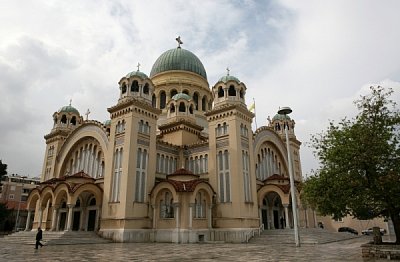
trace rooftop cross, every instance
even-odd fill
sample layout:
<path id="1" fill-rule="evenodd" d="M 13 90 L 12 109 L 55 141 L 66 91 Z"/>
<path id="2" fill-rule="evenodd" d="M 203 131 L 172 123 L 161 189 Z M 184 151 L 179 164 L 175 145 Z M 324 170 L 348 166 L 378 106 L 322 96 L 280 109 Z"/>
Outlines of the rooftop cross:
<path id="1" fill-rule="evenodd" d="M 137 67 L 137 71 L 139 71 L 141 65 L 138 61 Z"/>
<path id="2" fill-rule="evenodd" d="M 88 108 L 86 114 L 85 112 L 86 118 L 87 121 L 88 119 L 88 117 L 90 113 L 91 113 L 89 109 Z"/>
<path id="3" fill-rule="evenodd" d="M 176 40 L 178 43 L 178 48 L 181 48 L 181 44 L 183 44 L 183 41 L 182 43 L 181 39 L 179 35 L 176 39 Z"/>
<path id="4" fill-rule="evenodd" d="M 226 68 L 227 72 L 227 76 L 229 76 L 230 71 L 229 67 Z"/>
<path id="5" fill-rule="evenodd" d="M 69 106 L 71 106 L 72 100 L 71 98 L 70 100 L 69 103 L 70 101 Z"/>

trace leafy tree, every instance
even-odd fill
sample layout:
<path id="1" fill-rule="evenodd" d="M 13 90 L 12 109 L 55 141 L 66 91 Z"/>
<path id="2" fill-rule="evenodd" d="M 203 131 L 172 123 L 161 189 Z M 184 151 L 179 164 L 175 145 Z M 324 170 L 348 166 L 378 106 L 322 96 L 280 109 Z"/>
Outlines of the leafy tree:
<path id="1" fill-rule="evenodd" d="M 400 245 L 400 113 L 394 101 L 390 100 L 393 90 L 379 87 L 371 87 L 371 94 L 364 96 L 355 102 L 359 112 L 357 116 L 350 120 L 345 118 L 337 124 L 331 121 L 327 130 L 319 134 L 312 136 L 311 143 L 315 154 L 319 159 L 321 164 L 320 169 L 305 181 L 303 194 L 307 202 L 318 209 L 322 215 L 332 215 L 335 219 L 350 215 L 360 219 L 371 219 L 377 217 L 390 217 L 393 223 L 396 236 L 396 243 Z"/>
<path id="2" fill-rule="evenodd" d="M 1 158 L 0 160 L 0 181 L 1 181 L 3 176 L 7 174 L 7 164 L 3 164 Z"/>
<path id="3" fill-rule="evenodd" d="M 0 225 L 2 224 L 9 215 L 10 214 L 10 210 L 8 209 L 4 203 L 0 203 Z M 1 183 L 3 176 L 7 174 L 7 164 L 3 164 L 1 159 L 0 162 L 0 183 Z"/>

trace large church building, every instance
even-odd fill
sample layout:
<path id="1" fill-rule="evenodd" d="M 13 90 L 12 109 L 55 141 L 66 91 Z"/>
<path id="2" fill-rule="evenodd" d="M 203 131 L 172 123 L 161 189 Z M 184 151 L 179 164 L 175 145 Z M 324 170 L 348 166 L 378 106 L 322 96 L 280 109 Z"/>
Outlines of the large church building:
<path id="1" fill-rule="evenodd" d="M 46 147 L 40 185 L 30 193 L 28 200 L 28 217 L 27 230 L 40 228 L 50 231 L 95 231 L 101 236 L 119 242 L 161 242 L 190 243 L 210 241 L 243 242 L 255 231 L 294 227 L 290 197 L 289 166 L 284 129 L 288 127 L 291 158 L 295 183 L 300 227 L 314 227 L 316 223 L 314 214 L 301 207 L 299 186 L 302 178 L 299 150 L 301 143 L 295 136 L 295 121 L 284 115 L 276 115 L 271 119 L 265 117 L 266 124 L 253 132 L 251 127 L 254 116 L 245 103 L 246 85 L 228 72 L 213 85 L 209 85 L 205 68 L 197 56 L 179 46 L 165 52 L 155 61 L 149 76 L 138 69 L 123 76 L 115 87 L 115 92 L 119 92 L 119 99 L 107 109 L 111 118 L 104 122 L 88 119 L 70 104 L 61 108 L 53 114 L 54 125 L 45 137 Z"/>

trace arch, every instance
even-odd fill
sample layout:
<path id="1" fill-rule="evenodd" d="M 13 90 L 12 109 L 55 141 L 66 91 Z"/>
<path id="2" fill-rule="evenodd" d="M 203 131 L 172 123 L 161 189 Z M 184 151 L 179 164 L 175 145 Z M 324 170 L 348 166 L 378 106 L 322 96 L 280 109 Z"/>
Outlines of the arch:
<path id="1" fill-rule="evenodd" d="M 176 89 L 172 89 L 170 92 L 170 96 L 171 98 L 178 93 Z"/>
<path id="2" fill-rule="evenodd" d="M 164 109 L 166 105 L 166 95 L 165 91 L 162 90 L 160 93 L 160 109 Z"/>
<path id="3" fill-rule="evenodd" d="M 207 99 L 205 95 L 204 95 L 202 99 L 202 111 L 206 111 L 207 110 L 206 107 L 206 103 Z"/>
<path id="4" fill-rule="evenodd" d="M 124 82 L 121 87 L 121 90 L 122 94 L 125 94 L 127 90 L 126 84 Z"/>
<path id="5" fill-rule="evenodd" d="M 218 98 L 220 98 L 224 97 L 224 91 L 221 85 L 220 87 L 219 85 L 218 90 Z"/>
<path id="6" fill-rule="evenodd" d="M 156 201 L 160 194 L 161 193 L 165 190 L 169 190 L 172 194 L 172 198 L 174 199 L 174 202 L 179 202 L 178 196 L 176 190 L 175 192 L 175 188 L 168 182 L 165 181 L 161 182 L 154 187 L 150 194 L 151 194 L 151 203 L 152 205 L 156 205 L 157 204 Z"/>
<path id="7" fill-rule="evenodd" d="M 196 91 L 193 95 L 193 100 L 195 104 L 195 109 L 198 110 L 199 110 L 199 95 Z"/>
<path id="8" fill-rule="evenodd" d="M 58 158 L 59 158 L 59 163 L 64 163 L 57 166 L 56 175 L 60 176 L 60 171 L 65 169 L 68 164 L 66 159 L 72 151 L 73 147 L 78 144 L 82 141 L 87 138 L 91 138 L 97 140 L 100 146 L 99 150 L 103 152 L 104 156 L 107 152 L 108 146 L 109 141 L 107 136 L 103 129 L 94 123 L 85 123 L 85 124 L 75 129 L 67 138 L 60 150 Z"/>
<path id="9" fill-rule="evenodd" d="M 190 197 L 190 203 L 194 203 L 195 201 L 196 196 L 199 191 L 203 191 L 207 193 L 207 203 L 212 203 L 212 198 L 215 192 L 214 191 L 212 187 L 208 183 L 204 182 L 200 182 L 200 183 L 196 185 L 195 189 Z"/>
<path id="10" fill-rule="evenodd" d="M 264 197 L 269 193 L 273 192 L 279 195 L 283 205 L 288 204 L 289 204 L 289 194 L 285 194 L 281 188 L 276 185 L 268 184 L 269 185 L 265 185 L 258 190 L 257 196 L 259 205 L 262 205 Z"/>
<path id="11" fill-rule="evenodd" d="M 236 90 L 234 86 L 232 85 L 231 84 L 228 90 L 228 96 L 236 96 Z"/>
<path id="12" fill-rule="evenodd" d="M 40 198 L 40 191 L 36 188 L 35 187 L 30 193 L 27 200 L 27 210 L 32 210 L 36 208 L 36 205 L 38 201 Z"/>
<path id="13" fill-rule="evenodd" d="M 42 190 L 40 200 L 40 205 L 42 208 L 46 206 L 49 199 L 52 205 L 54 205 L 54 196 L 53 189 L 51 187 L 47 186 Z"/>
<path id="14" fill-rule="evenodd" d="M 71 198 L 70 194 L 69 185 L 63 182 L 59 184 L 58 184 L 54 191 L 54 205 L 60 205 L 63 199 L 65 199 L 67 203 L 67 204 L 71 203 Z"/>
<path id="15" fill-rule="evenodd" d="M 73 116 L 71 119 L 70 123 L 73 125 L 76 125 L 76 116 Z"/>
<path id="16" fill-rule="evenodd" d="M 97 185 L 93 184 L 82 184 L 76 189 L 71 198 L 71 203 L 75 203 L 78 199 L 80 195 L 84 192 L 88 192 L 92 194 L 93 194 L 96 199 L 96 202 L 98 205 L 102 203 L 102 200 L 103 192 Z"/>
<path id="17" fill-rule="evenodd" d="M 139 92 L 139 86 L 137 81 L 135 80 L 134 80 L 131 85 L 131 92 Z"/>
<path id="18" fill-rule="evenodd" d="M 156 108 L 157 99 L 155 94 L 153 94 L 152 97 L 152 107 Z"/>
<path id="19" fill-rule="evenodd" d="M 146 82 L 143 88 L 143 93 L 147 95 L 149 94 L 149 84 L 147 83 Z"/>
<path id="20" fill-rule="evenodd" d="M 65 114 L 63 114 L 60 121 L 62 124 L 66 124 L 67 122 L 67 118 Z"/>
<path id="21" fill-rule="evenodd" d="M 186 112 L 186 106 L 184 102 L 180 102 L 179 107 L 178 111 L 179 109 L 179 112 Z"/>

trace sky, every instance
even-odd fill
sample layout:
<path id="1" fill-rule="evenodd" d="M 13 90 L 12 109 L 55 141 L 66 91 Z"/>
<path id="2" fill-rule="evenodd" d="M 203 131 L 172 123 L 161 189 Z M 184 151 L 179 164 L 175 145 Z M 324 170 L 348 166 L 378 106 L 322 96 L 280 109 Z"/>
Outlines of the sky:
<path id="1" fill-rule="evenodd" d="M 303 177 L 307 176 L 319 166 L 309 146 L 310 137 L 327 129 L 330 120 L 338 121 L 346 116 L 351 117 L 357 113 L 353 101 L 368 93 L 370 85 L 380 85 L 394 90 L 393 100 L 400 102 L 400 1 L 380 0 L 328 0 L 324 1 L 292 0 L 201 0 L 149 0 L 145 1 L 123 0 L 108 1 L 102 0 L 34 0 L 0 0 L 0 120 L 0 159 L 8 165 L 8 173 L 34 177 L 41 174 L 46 144 L 43 136 L 49 133 L 52 127 L 52 114 L 72 99 L 72 105 L 83 114 L 90 108 L 89 118 L 103 122 L 110 117 L 107 108 L 116 104 L 119 96 L 118 82 L 126 74 L 137 69 L 136 64 L 141 63 L 140 71 L 149 75 L 154 61 L 165 51 L 176 47 L 175 37 L 181 36 L 183 47 L 197 55 L 205 67 L 211 88 L 230 68 L 230 74 L 240 79 L 247 87 L 246 100 L 248 105 L 255 99 L 257 127 L 266 125 L 268 116 L 273 117 L 281 106 L 290 106 L 294 112 L 290 115 L 296 122 L 295 132 L 298 139 L 302 141 L 301 154 Z"/>

